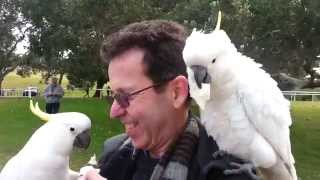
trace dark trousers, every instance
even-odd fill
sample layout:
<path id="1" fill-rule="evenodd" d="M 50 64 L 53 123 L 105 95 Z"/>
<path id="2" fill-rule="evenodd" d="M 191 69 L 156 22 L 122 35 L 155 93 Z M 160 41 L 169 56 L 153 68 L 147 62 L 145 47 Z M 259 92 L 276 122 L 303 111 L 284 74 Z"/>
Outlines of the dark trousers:
<path id="1" fill-rule="evenodd" d="M 59 101 L 58 103 L 47 103 L 46 106 L 46 112 L 50 114 L 53 114 L 58 113 L 60 105 Z"/>

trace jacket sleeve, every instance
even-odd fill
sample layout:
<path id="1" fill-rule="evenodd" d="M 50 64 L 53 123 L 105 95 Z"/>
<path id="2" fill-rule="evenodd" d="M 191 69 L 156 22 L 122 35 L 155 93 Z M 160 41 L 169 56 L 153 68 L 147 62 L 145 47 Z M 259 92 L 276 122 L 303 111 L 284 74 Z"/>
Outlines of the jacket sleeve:
<path id="1" fill-rule="evenodd" d="M 64 95 L 64 91 L 62 87 L 60 86 L 59 85 L 56 89 L 55 94 L 60 97 L 62 97 Z"/>
<path id="2" fill-rule="evenodd" d="M 49 88 L 50 90 L 49 86 L 47 86 L 44 91 L 44 96 L 47 97 L 49 93 Z"/>
<path id="3" fill-rule="evenodd" d="M 100 158 L 99 157 L 98 166 L 100 167 L 104 165 L 109 159 L 111 154 L 117 150 L 123 143 L 128 137 L 126 134 L 121 134 L 116 136 L 115 136 L 108 139 L 104 142 L 103 151 L 103 152 Z"/>
<path id="4" fill-rule="evenodd" d="M 100 169 L 100 175 L 108 179 L 115 180 L 123 180 L 132 179 L 132 177 L 135 167 L 135 161 L 136 160 L 132 159 L 133 148 L 129 140 L 128 139 L 127 135 L 123 134 L 122 134 L 107 140 L 104 145 L 104 151 L 102 156 L 98 163 L 98 165 Z"/>

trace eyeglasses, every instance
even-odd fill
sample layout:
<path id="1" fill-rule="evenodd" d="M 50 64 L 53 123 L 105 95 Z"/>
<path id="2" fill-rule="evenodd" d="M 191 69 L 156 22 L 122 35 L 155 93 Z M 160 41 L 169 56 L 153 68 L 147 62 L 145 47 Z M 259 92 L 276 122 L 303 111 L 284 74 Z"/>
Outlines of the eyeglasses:
<path id="1" fill-rule="evenodd" d="M 154 84 L 150 86 L 144 88 L 133 92 L 128 94 L 129 93 L 119 92 L 120 93 L 115 93 L 112 95 L 113 97 L 122 108 L 126 108 L 129 107 L 130 103 L 129 104 L 130 100 L 130 97 L 134 95 L 136 95 L 140 93 L 149 89 L 157 87 L 161 85 L 163 85 L 163 83 L 157 83 L 159 84 Z"/>

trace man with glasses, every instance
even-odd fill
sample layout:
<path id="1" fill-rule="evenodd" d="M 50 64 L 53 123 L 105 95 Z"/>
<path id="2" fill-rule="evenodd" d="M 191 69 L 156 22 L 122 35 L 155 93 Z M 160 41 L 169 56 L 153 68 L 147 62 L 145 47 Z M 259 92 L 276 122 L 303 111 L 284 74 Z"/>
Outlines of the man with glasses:
<path id="1" fill-rule="evenodd" d="M 208 136 L 204 128 L 190 112 L 190 101 L 186 68 L 182 57 L 182 53 L 187 35 L 183 26 L 170 21 L 154 20 L 131 24 L 109 36 L 103 44 L 101 51 L 103 61 L 108 65 L 108 75 L 114 99 L 110 112 L 110 116 L 119 120 L 125 128 L 125 135 L 120 135 L 106 141 L 104 153 L 99 162 L 100 174 L 93 170 L 80 177 L 84 180 L 99 180 L 103 179 L 116 180 L 203 180 L 209 179 L 224 180 L 241 180 L 250 179 L 248 175 L 239 173 L 227 175 L 226 170 L 232 169 L 231 162 L 241 162 L 229 155 L 212 156 L 218 149 L 214 140 Z"/>

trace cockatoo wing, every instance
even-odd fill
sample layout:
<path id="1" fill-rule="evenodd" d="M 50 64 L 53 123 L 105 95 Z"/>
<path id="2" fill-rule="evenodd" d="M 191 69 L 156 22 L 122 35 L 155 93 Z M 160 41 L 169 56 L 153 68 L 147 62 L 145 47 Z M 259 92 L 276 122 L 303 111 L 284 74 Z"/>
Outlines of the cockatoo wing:
<path id="1" fill-rule="evenodd" d="M 275 81 L 265 72 L 259 68 L 249 68 L 239 76 L 238 92 L 237 92 L 240 99 L 242 105 L 249 120 L 253 125 L 256 129 L 258 133 L 264 137 L 267 142 L 269 142 L 272 147 L 282 160 L 288 164 L 293 164 L 294 160 L 291 151 L 290 136 L 289 127 L 292 123 L 290 113 L 290 104 L 283 96 Z"/>
<path id="2" fill-rule="evenodd" d="M 11 158 L 3 168 L 0 173 L 0 178 L 1 180 L 18 179 L 20 175 L 20 174 L 16 172 L 21 168 L 19 167 L 18 167 L 14 164 L 17 164 L 17 159 L 18 158 L 14 157 L 12 158 Z M 21 164 L 20 162 L 19 164 Z"/>

